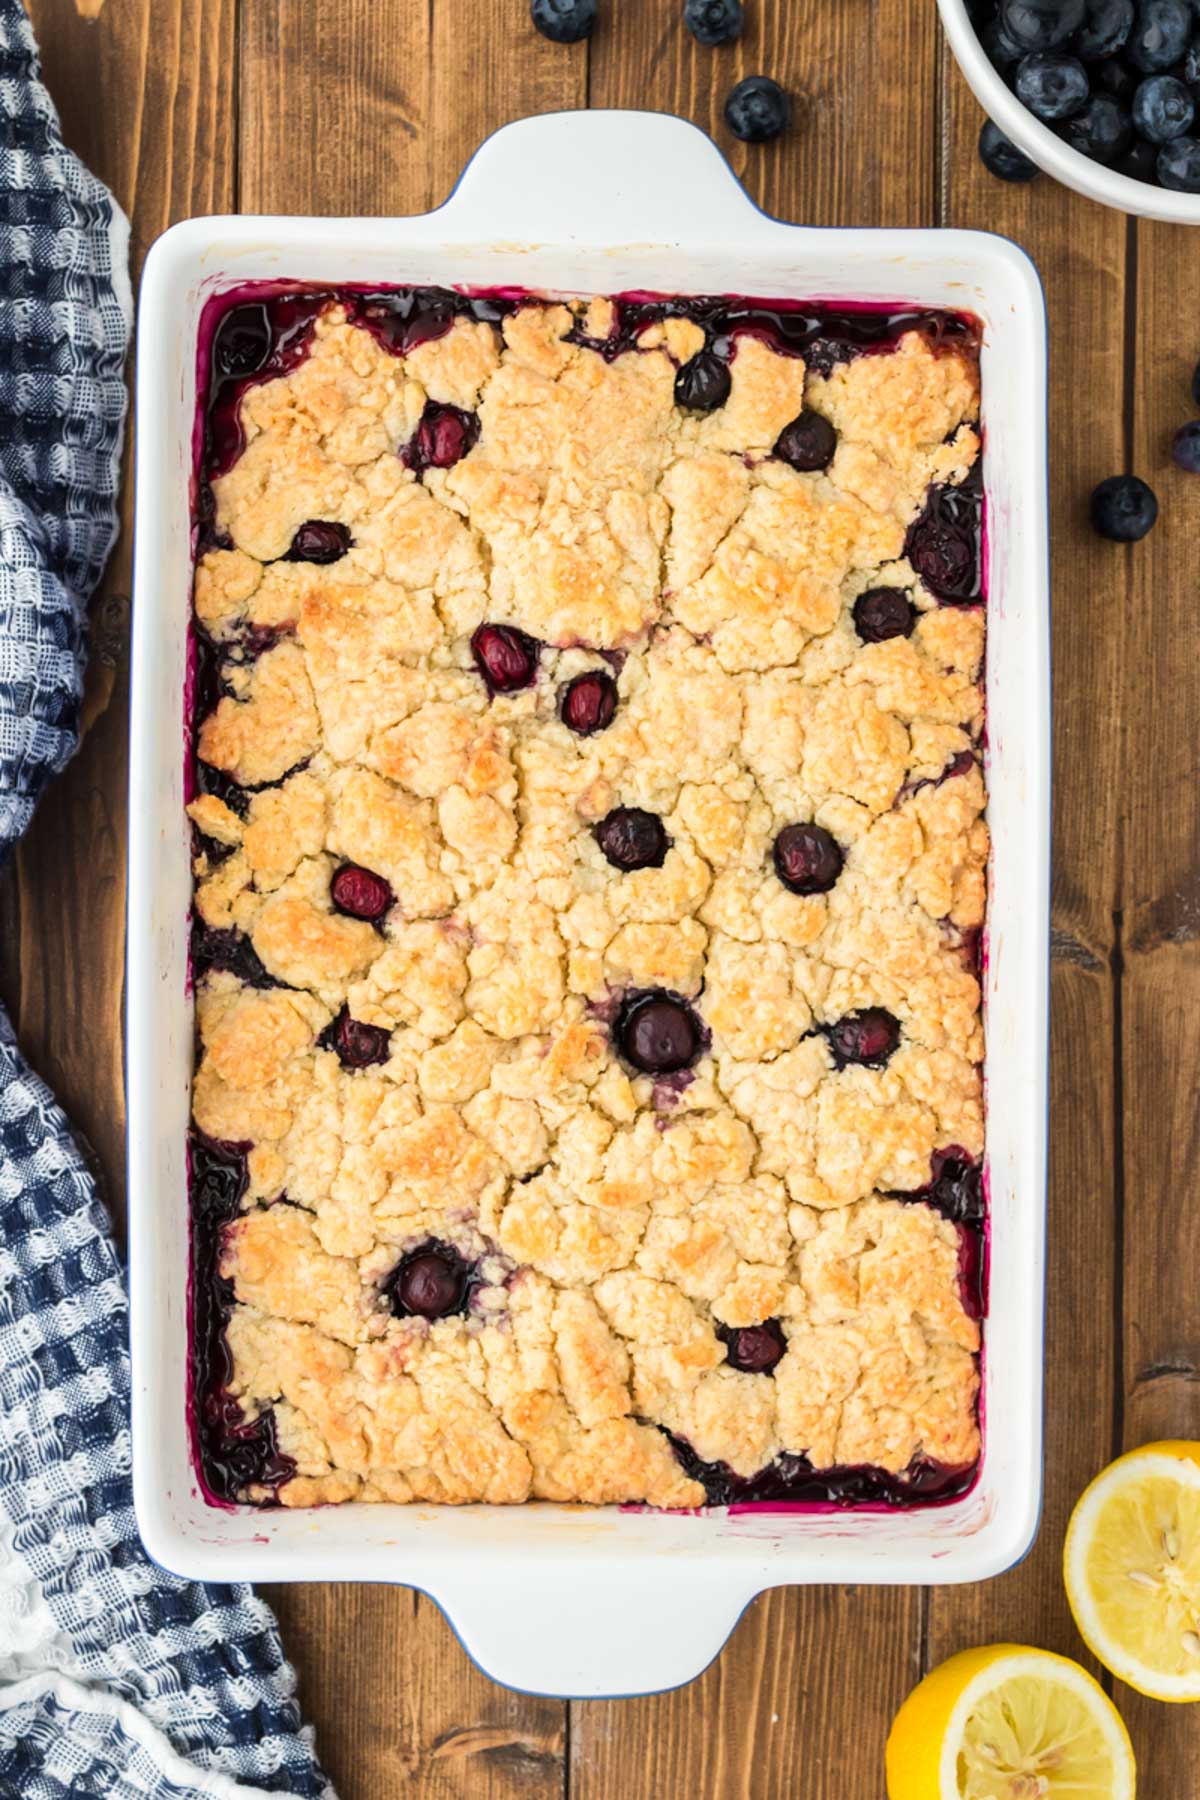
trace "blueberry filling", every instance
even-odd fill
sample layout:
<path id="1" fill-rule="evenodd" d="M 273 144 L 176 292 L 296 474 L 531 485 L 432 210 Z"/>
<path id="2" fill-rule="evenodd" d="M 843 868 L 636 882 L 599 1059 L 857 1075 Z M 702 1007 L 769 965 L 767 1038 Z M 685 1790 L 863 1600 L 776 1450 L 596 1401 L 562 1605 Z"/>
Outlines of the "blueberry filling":
<path id="1" fill-rule="evenodd" d="M 477 628 L 471 639 L 471 651 L 477 667 L 491 693 L 506 693 L 521 690 L 533 683 L 537 670 L 539 646 L 536 641 L 518 628 L 506 625 L 483 624 Z"/>
<path id="2" fill-rule="evenodd" d="M 837 446 L 837 432 L 829 420 L 819 413 L 806 408 L 784 428 L 774 446 L 774 455 L 798 471 L 813 472 L 825 470 L 832 462 Z"/>
<path id="3" fill-rule="evenodd" d="M 439 1240 L 431 1240 L 403 1257 L 383 1286 L 395 1316 L 417 1316 L 431 1320 L 466 1313 L 472 1286 L 472 1268 L 453 1247 Z"/>
<path id="4" fill-rule="evenodd" d="M 269 1411 L 248 1422 L 237 1399 L 229 1392 L 234 1370 L 224 1333 L 233 1304 L 233 1284 L 219 1274 L 220 1243 L 226 1228 L 238 1216 L 248 1180 L 245 1156 L 247 1146 L 220 1144 L 193 1132 L 189 1141 L 190 1243 L 192 1272 L 191 1413 L 200 1470 L 207 1487 L 217 1499 L 234 1504 L 250 1485 L 273 1491 L 295 1474 L 294 1461 L 279 1451 L 273 1414 Z"/>
<path id="5" fill-rule="evenodd" d="M 986 1203 L 981 1165 L 958 1145 L 952 1145 L 934 1152 L 931 1161 L 931 1180 L 924 1188 L 907 1192 L 893 1192 L 889 1197 L 909 1203 L 926 1203 L 957 1226 L 959 1238 L 958 1275 L 961 1298 L 967 1315 L 976 1320 L 982 1319 L 986 1312 L 986 1265 L 985 1242 Z"/>
<path id="6" fill-rule="evenodd" d="M 403 451 L 403 461 L 418 475 L 428 468 L 446 469 L 452 466 L 465 456 L 478 440 L 480 427 L 478 415 L 452 406 L 428 402 L 413 436 Z"/>
<path id="7" fill-rule="evenodd" d="M 785 827 L 777 836 L 773 849 L 774 866 L 781 882 L 793 893 L 806 896 L 827 892 L 836 884 L 844 863 L 844 852 L 829 830 L 815 824 L 798 824 Z"/>
<path id="8" fill-rule="evenodd" d="M 353 541 L 348 527 L 336 521 L 311 520 L 302 524 L 294 534 L 286 560 L 308 562 L 316 564 L 329 564 L 343 557 Z"/>
<path id="9" fill-rule="evenodd" d="M 982 599 L 981 534 L 982 496 L 977 469 L 960 486 L 931 488 L 924 509 L 908 530 L 904 552 L 926 587 L 939 599 L 948 603 L 972 603 Z"/>
<path id="10" fill-rule="evenodd" d="M 213 338 L 212 351 L 213 371 L 222 377 L 242 378 L 255 374 L 265 365 L 273 347 L 274 337 L 272 325 L 265 305 L 251 303 L 235 307 L 225 314 Z"/>
<path id="11" fill-rule="evenodd" d="M 783 1453 L 767 1468 L 750 1477 L 737 1476 L 724 1462 L 704 1462 L 687 1441 L 664 1432 L 683 1471 L 704 1487 L 706 1505 L 719 1506 L 769 1501 L 849 1507 L 869 1505 L 903 1508 L 921 1502 L 947 1501 L 968 1491 L 974 1479 L 975 1465 L 952 1467 L 918 1457 L 899 1475 L 871 1466 L 840 1466 L 816 1471 L 806 1456 Z"/>
<path id="12" fill-rule="evenodd" d="M 264 967 L 249 938 L 236 929 L 214 929 L 206 926 L 197 918 L 193 925 L 191 944 L 191 961 L 193 978 L 197 980 L 214 971 L 231 973 L 248 986 L 261 989 L 279 985 Z"/>
<path id="13" fill-rule="evenodd" d="M 624 872 L 663 865 L 671 841 L 661 820 L 657 815 L 638 807 L 622 807 L 611 810 L 594 828 L 597 842 L 610 865 Z"/>
<path id="14" fill-rule="evenodd" d="M 572 679 L 560 692 L 559 713 L 564 724 L 579 736 L 589 736 L 607 728 L 614 718 L 618 700 L 617 685 L 612 676 L 602 671 L 589 671 Z"/>
<path id="15" fill-rule="evenodd" d="M 387 1061 L 390 1053 L 390 1034 L 388 1030 L 353 1018 L 344 1006 L 341 1011 L 317 1040 L 320 1047 L 334 1050 L 344 1068 L 356 1070 Z"/>
<path id="16" fill-rule="evenodd" d="M 877 643 L 900 637 L 910 637 L 915 625 L 916 610 L 907 594 L 903 590 L 892 587 L 876 587 L 861 594 L 854 603 L 853 616 L 856 632 L 863 643 Z"/>
<path id="17" fill-rule="evenodd" d="M 692 1007 L 681 997 L 662 988 L 632 992 L 622 1003 L 615 1022 L 614 1037 L 619 1052 L 628 1063 L 641 1072 L 658 1075 L 669 1074 L 692 1067 L 705 1045 L 706 1033 Z"/>
<path id="18" fill-rule="evenodd" d="M 681 409 L 703 412 L 710 412 L 724 405 L 731 391 L 731 377 L 728 363 L 711 350 L 700 350 L 678 369 L 674 385 L 674 400 Z"/>
<path id="19" fill-rule="evenodd" d="M 786 1352 L 787 1341 L 779 1321 L 772 1319 L 756 1326 L 736 1328 L 717 1326 L 717 1337 L 726 1344 L 727 1365 L 739 1371 L 754 1374 L 771 1374 Z"/>
<path id="20" fill-rule="evenodd" d="M 858 1065 L 878 1069 L 885 1066 L 898 1047 L 900 1038 L 900 1025 L 894 1015 L 882 1008 L 871 1007 L 846 1015 L 826 1029 L 826 1035 L 838 1069 Z"/>
<path id="21" fill-rule="evenodd" d="M 344 914 L 373 923 L 381 919 L 394 903 L 394 896 L 390 885 L 383 877 L 356 864 L 343 864 L 334 875 L 330 885 L 331 899 L 336 910 Z"/>

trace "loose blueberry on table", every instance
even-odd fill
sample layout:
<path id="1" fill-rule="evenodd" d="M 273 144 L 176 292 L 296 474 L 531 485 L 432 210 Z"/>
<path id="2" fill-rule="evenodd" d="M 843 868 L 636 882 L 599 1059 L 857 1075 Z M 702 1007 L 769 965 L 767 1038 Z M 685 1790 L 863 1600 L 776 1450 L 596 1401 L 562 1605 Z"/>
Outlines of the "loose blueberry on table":
<path id="1" fill-rule="evenodd" d="M 1200 473 L 1200 420 L 1193 420 L 1180 427 L 1174 435 L 1172 443 L 1172 453 L 1174 461 L 1180 468 L 1192 473 Z"/>
<path id="2" fill-rule="evenodd" d="M 986 120 L 981 130 L 979 142 L 979 153 L 984 166 L 1000 179 L 1013 183 L 1031 182 L 1039 173 L 1038 166 L 1007 138 L 991 120 Z"/>
<path id="3" fill-rule="evenodd" d="M 597 0 L 531 0 L 530 11 L 532 23 L 542 35 L 554 42 L 562 44 L 574 44 L 590 36 L 597 19 Z"/>
<path id="4" fill-rule="evenodd" d="M 698 42 L 706 47 L 716 47 L 733 42 L 741 35 L 744 27 L 744 9 L 741 0 L 685 0 L 684 21 L 687 28 Z"/>
<path id="5" fill-rule="evenodd" d="M 757 143 L 767 141 L 781 134 L 789 125 L 791 118 L 791 105 L 785 90 L 772 78 L 762 75 L 754 75 L 746 78 L 736 85 L 727 98 L 724 110 L 725 121 L 731 132 L 742 141 Z"/>
<path id="6" fill-rule="evenodd" d="M 1093 526 L 1100 535 L 1116 542 L 1135 542 L 1145 537 L 1155 524 L 1158 514 L 1158 503 L 1152 489 L 1138 477 L 1126 475 L 1107 478 L 1094 489 L 1090 503 L 1090 514 Z"/>

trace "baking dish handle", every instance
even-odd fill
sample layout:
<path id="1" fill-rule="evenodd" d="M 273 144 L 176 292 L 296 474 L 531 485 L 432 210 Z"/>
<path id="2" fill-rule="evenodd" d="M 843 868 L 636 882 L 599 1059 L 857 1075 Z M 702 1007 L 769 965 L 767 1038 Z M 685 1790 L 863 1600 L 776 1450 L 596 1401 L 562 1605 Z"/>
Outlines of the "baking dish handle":
<path id="1" fill-rule="evenodd" d="M 673 243 L 686 219 L 689 239 L 695 240 L 697 217 L 717 243 L 767 222 L 749 200 L 713 141 L 695 126 L 671 114 L 599 109 L 540 115 L 511 123 L 484 140 L 437 219 L 470 239 L 593 244 Z"/>
<path id="2" fill-rule="evenodd" d="M 461 1589 L 441 1587 L 435 1596 L 471 1659 L 493 1680 L 521 1691 L 571 1698 L 616 1698 L 667 1690 L 692 1681 L 717 1656 L 755 1590 L 678 1556 L 646 1561 L 545 1561 L 535 1557 L 515 1562 L 492 1578 L 477 1569 Z"/>

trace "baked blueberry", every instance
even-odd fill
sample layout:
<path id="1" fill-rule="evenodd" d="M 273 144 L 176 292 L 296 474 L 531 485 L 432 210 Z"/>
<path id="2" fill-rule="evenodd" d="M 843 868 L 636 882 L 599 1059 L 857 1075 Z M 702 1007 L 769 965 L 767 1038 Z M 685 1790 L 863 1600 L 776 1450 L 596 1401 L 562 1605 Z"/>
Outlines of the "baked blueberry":
<path id="1" fill-rule="evenodd" d="M 786 1352 L 787 1341 L 779 1321 L 771 1319 L 755 1326 L 736 1328 L 719 1326 L 717 1334 L 726 1346 L 726 1359 L 729 1366 L 742 1372 L 757 1374 L 770 1374 Z"/>
<path id="2" fill-rule="evenodd" d="M 926 587 L 940 599 L 950 602 L 963 602 L 978 598 L 980 591 L 980 561 L 977 506 L 972 498 L 952 486 L 931 489 L 924 509 L 908 530 L 904 552 Z"/>
<path id="3" fill-rule="evenodd" d="M 619 807 L 609 812 L 595 827 L 595 837 L 609 864 L 625 873 L 648 867 L 659 868 L 664 863 L 670 840 L 659 815 L 637 807 Z"/>
<path id="4" fill-rule="evenodd" d="M 531 0 L 530 9 L 532 23 L 541 34 L 557 44 L 573 44 L 590 36 L 597 19 L 597 0 Z"/>
<path id="5" fill-rule="evenodd" d="M 1064 142 L 1082 154 L 1105 165 L 1113 163 L 1129 146 L 1133 137 L 1133 126 L 1129 114 L 1121 104 L 1108 94 L 1091 95 L 1080 111 L 1064 122 L 1059 129 Z"/>
<path id="6" fill-rule="evenodd" d="M 1134 24 L 1125 46 L 1125 59 L 1144 73 L 1163 72 L 1183 58 L 1192 31 L 1193 17 L 1186 0 L 1143 0 L 1137 9 Z"/>
<path id="7" fill-rule="evenodd" d="M 1173 459 L 1180 468 L 1188 472 L 1200 473 L 1200 420 L 1193 420 L 1180 427 L 1174 435 L 1172 445 Z"/>
<path id="8" fill-rule="evenodd" d="M 427 402 L 415 433 L 403 453 L 404 462 L 418 474 L 430 467 L 444 469 L 452 466 L 471 450 L 478 438 L 481 424 L 476 414 L 453 406 Z"/>
<path id="9" fill-rule="evenodd" d="M 617 685 L 612 676 L 603 671 L 587 671 L 567 683 L 561 691 L 559 709 L 561 719 L 575 734 L 589 736 L 607 728 L 615 715 L 618 699 Z"/>
<path id="10" fill-rule="evenodd" d="M 1131 475 L 1110 477 L 1099 483 L 1092 493 L 1090 504 L 1090 515 L 1094 529 L 1103 537 L 1120 542 L 1134 542 L 1144 538 L 1154 525 L 1158 515 L 1158 502 L 1152 489 L 1141 479 Z"/>
<path id="11" fill-rule="evenodd" d="M 991 120 L 985 120 L 979 139 L 979 156 L 985 167 L 998 178 L 1011 183 L 1023 183 L 1034 179 L 1039 172 L 1038 165 L 1008 139 Z"/>
<path id="12" fill-rule="evenodd" d="M 348 1008 L 344 1008 L 319 1040 L 323 1047 L 334 1049 L 344 1067 L 351 1069 L 360 1069 L 387 1061 L 390 1051 L 390 1034 L 386 1029 L 352 1018 Z"/>
<path id="13" fill-rule="evenodd" d="M 1157 160 L 1158 179 L 1163 187 L 1175 191 L 1190 193 L 1200 192 L 1200 140 L 1190 136 L 1181 136 L 1160 147 Z"/>
<path id="14" fill-rule="evenodd" d="M 287 560 L 326 564 L 335 562 L 345 555 L 353 540 L 349 528 L 337 521 L 309 520 L 299 526 L 294 535 L 287 556 Z"/>
<path id="15" fill-rule="evenodd" d="M 437 1319 L 464 1312 L 468 1293 L 470 1267 L 453 1247 L 437 1242 L 433 1242 L 407 1254 L 385 1284 L 394 1315 Z"/>
<path id="16" fill-rule="evenodd" d="M 1195 104 L 1191 93 L 1184 82 L 1169 74 L 1148 76 L 1136 89 L 1132 104 L 1132 121 L 1140 135 L 1152 143 L 1163 144 L 1186 133 L 1191 126 L 1195 113 Z"/>
<path id="17" fill-rule="evenodd" d="M 893 587 L 877 587 L 864 591 L 853 604 L 853 619 L 858 636 L 865 643 L 875 643 L 911 635 L 916 621 L 916 611 L 906 591 Z"/>
<path id="18" fill-rule="evenodd" d="M 832 461 L 837 448 L 838 436 L 833 424 L 822 415 L 811 409 L 806 408 L 785 426 L 774 446 L 774 455 L 801 472 L 813 472 L 825 470 Z"/>
<path id="19" fill-rule="evenodd" d="M 1025 52 L 1050 50 L 1064 43 L 1085 21 L 1085 0 L 1000 0 L 999 20 L 1007 36 Z"/>
<path id="20" fill-rule="evenodd" d="M 670 1074 L 692 1067 L 704 1046 L 704 1034 L 698 1018 L 687 1002 L 664 989 L 652 989 L 633 994 L 623 1003 L 616 1020 L 615 1033 L 618 1051 L 635 1069 L 648 1074 Z"/>
<path id="21" fill-rule="evenodd" d="M 246 304 L 232 309 L 224 315 L 214 334 L 212 350 L 214 366 L 220 375 L 238 378 L 257 373 L 268 360 L 272 346 L 272 333 L 266 307 L 260 304 Z"/>
<path id="22" fill-rule="evenodd" d="M 532 684 L 536 676 L 539 650 L 538 642 L 516 627 L 505 625 L 481 624 L 471 638 L 471 652 L 480 672 L 492 694 L 518 691 Z"/>
<path id="23" fill-rule="evenodd" d="M 882 1008 L 871 1007 L 846 1015 L 827 1029 L 827 1037 L 838 1068 L 853 1064 L 876 1068 L 884 1067 L 899 1045 L 900 1025 L 894 1015 Z"/>
<path id="24" fill-rule="evenodd" d="M 774 867 L 781 883 L 793 893 L 806 896 L 827 892 L 836 884 L 844 863 L 844 852 L 828 829 L 814 823 L 788 825 L 778 833 L 773 848 Z"/>
<path id="25" fill-rule="evenodd" d="M 733 135 L 745 142 L 764 142 L 776 137 L 786 129 L 791 120 L 791 105 L 785 90 L 771 78 L 760 74 L 745 78 L 732 89 L 726 101 L 724 111 L 725 122 Z"/>
<path id="26" fill-rule="evenodd" d="M 687 28 L 699 43 L 706 47 L 716 47 L 733 42 L 741 35 L 744 27 L 744 9 L 741 0 L 685 0 L 684 21 Z"/>
<path id="27" fill-rule="evenodd" d="M 390 884 L 381 876 L 359 865 L 348 863 L 341 866 L 333 876 L 330 888 L 333 905 L 339 912 L 373 923 L 382 918 L 395 901 Z"/>
<path id="28" fill-rule="evenodd" d="M 691 357 L 677 372 L 674 385 L 674 396 L 676 404 L 683 409 L 704 412 L 715 410 L 725 404 L 731 389 L 731 378 L 728 364 L 711 350 L 701 350 Z"/>
<path id="29" fill-rule="evenodd" d="M 1025 56 L 1018 67 L 1015 85 L 1017 96 L 1035 117 L 1047 124 L 1058 123 L 1080 109 L 1089 97 L 1089 83 L 1086 69 L 1078 59 L 1058 52 L 1038 52 Z"/>
<path id="30" fill-rule="evenodd" d="M 1135 18 L 1134 0 L 1086 0 L 1086 16 L 1074 39 L 1075 52 L 1086 62 L 1096 62 L 1114 57 L 1127 40 Z"/>

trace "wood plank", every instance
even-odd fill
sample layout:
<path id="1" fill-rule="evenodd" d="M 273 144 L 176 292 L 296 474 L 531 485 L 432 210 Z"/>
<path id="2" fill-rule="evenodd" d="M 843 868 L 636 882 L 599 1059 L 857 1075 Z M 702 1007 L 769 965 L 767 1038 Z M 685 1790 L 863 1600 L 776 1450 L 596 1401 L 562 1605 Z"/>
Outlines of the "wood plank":
<path id="1" fill-rule="evenodd" d="M 1116 1027 L 1113 916 L 1117 879 L 1118 736 L 1113 729 L 1125 692 L 1123 584 L 1113 574 L 1111 551 L 1088 528 L 1084 498 L 1098 479 L 1123 465 L 1122 395 L 1126 228 L 1121 217 L 1084 202 L 1042 176 L 1029 187 L 1009 187 L 986 174 L 975 151 L 982 115 L 944 48 L 945 223 L 999 231 L 1028 248 L 1045 282 L 1051 329 L 1051 453 L 1054 562 L 1055 754 L 1051 1098 L 1045 1511 L 1039 1541 L 1024 1565 L 993 1583 L 931 1594 L 927 1659 L 930 1666 L 968 1645 L 1013 1638 L 1081 1656 L 1058 1573 L 1064 1525 L 1077 1494 L 1110 1454 L 1112 1420 L 1114 1268 L 1116 1215 L 1114 1035 Z"/>
<path id="2" fill-rule="evenodd" d="M 446 195 L 471 149 L 507 117 L 585 101 L 586 52 L 557 53 L 525 25 L 498 30 L 490 8 L 440 0 L 428 6 L 400 0 L 254 0 L 241 8 L 239 99 L 241 126 L 238 201 L 240 211 L 401 214 L 423 211 Z M 563 1703 L 509 1694 L 478 1673 L 431 1601 L 394 1587 L 355 1589 L 311 1586 L 270 1590 L 300 1672 L 303 1700 L 342 1800 L 381 1800 L 406 1780 L 427 1800 L 549 1800 L 563 1791 L 566 1719 Z"/>
<path id="3" fill-rule="evenodd" d="M 120 1219 L 124 1192 L 124 1104 L 121 1037 L 124 945 L 127 740 L 127 668 L 132 492 L 125 484 L 122 533 L 93 615 L 93 643 L 85 717 L 90 727 L 81 753 L 50 791 L 17 857 L 19 976 L 13 1001 L 22 1044 L 95 1152 L 102 1188 Z M 60 109 L 66 140 L 112 188 L 133 222 L 132 253 L 135 277 L 149 242 L 175 218 L 228 206 L 232 198 L 232 149 L 222 123 L 231 117 L 234 0 L 132 0 L 100 10 L 63 0 L 31 0 L 29 11 L 41 45 L 46 82 Z"/>
<path id="4" fill-rule="evenodd" d="M 1150 482 L 1161 500 L 1160 522 L 1144 543 L 1112 553 L 1114 584 L 1124 589 L 1128 616 L 1126 678 L 1121 719 L 1124 1139 L 1125 1213 L 1123 1272 L 1122 1449 L 1167 1436 L 1200 1439 L 1200 1212 L 1195 1204 L 1200 1158 L 1195 1072 L 1200 1045 L 1200 823 L 1192 766 L 1200 733 L 1195 650 L 1195 544 L 1200 511 L 1200 485 L 1170 461 L 1173 430 L 1198 411 L 1189 393 L 1200 337 L 1191 309 L 1180 304 L 1195 266 L 1195 242 L 1186 229 L 1140 222 L 1137 234 L 1137 335 L 1131 346 L 1132 469 Z M 1149 1794 L 1200 1791 L 1200 1708 L 1159 1706 L 1119 1687 L 1117 1696 L 1137 1747 L 1142 1790 Z"/>
<path id="5" fill-rule="evenodd" d="M 738 44 L 713 53 L 696 46 L 681 25 L 682 8 L 649 0 L 625 0 L 594 38 L 589 89 L 592 105 L 656 107 L 682 114 L 712 133 L 755 199 L 779 217 L 820 224 L 928 224 L 935 213 L 935 90 L 926 73 L 935 64 L 933 9 L 910 0 L 885 8 L 836 7 L 819 0 L 747 7 L 747 36 Z M 692 1800 L 698 1794 L 753 1800 L 796 1794 L 807 1800 L 879 1800 L 884 1739 L 891 1716 L 918 1673 L 923 1607 L 918 1590 L 780 1589 L 751 1606 L 721 1657 L 697 1683 L 675 1693 L 634 1701 L 576 1704 L 571 1709 L 571 1793 L 580 1800 Z M 732 83 L 753 72 L 769 72 L 795 96 L 797 126 L 773 146 L 743 146 L 729 135 L 720 113 Z M 884 85 L 875 78 L 884 65 L 892 72 Z"/>

